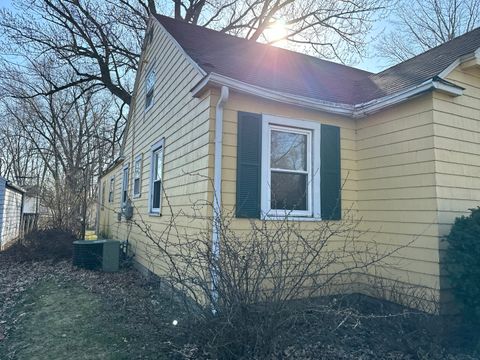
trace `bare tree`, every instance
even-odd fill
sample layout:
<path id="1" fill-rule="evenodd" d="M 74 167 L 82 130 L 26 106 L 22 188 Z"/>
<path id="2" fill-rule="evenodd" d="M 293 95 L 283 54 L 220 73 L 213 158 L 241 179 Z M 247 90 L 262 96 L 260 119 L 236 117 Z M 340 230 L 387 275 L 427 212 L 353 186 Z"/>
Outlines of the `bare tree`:
<path id="1" fill-rule="evenodd" d="M 8 153 L 3 156 L 4 161 L 14 164 L 19 163 L 23 166 L 16 176 L 20 177 L 33 170 L 33 166 L 27 162 L 30 156 L 26 149 L 36 155 L 36 174 L 43 178 L 41 193 L 42 203 L 48 207 L 53 225 L 58 228 L 79 230 L 80 226 L 85 227 L 85 212 L 88 205 L 94 202 L 96 191 L 96 179 L 104 163 L 111 161 L 111 141 L 106 134 L 111 133 L 112 121 L 112 110 L 111 101 L 96 93 L 77 87 L 68 88 L 60 92 L 38 97 L 27 97 L 29 88 L 11 88 L 13 97 L 3 100 L 4 115 L 10 125 L 0 129 L 0 139 L 9 144 L 13 142 Z M 52 86 L 47 78 L 35 84 L 47 93 Z M 41 68 L 37 70 L 43 74 L 48 74 L 56 69 Z M 12 148 L 18 138 L 25 149 Z M 16 139 L 11 137 L 11 130 L 16 128 Z"/>
<path id="2" fill-rule="evenodd" d="M 149 15 L 153 13 L 173 14 L 177 19 L 245 37 L 254 41 L 259 40 L 268 41 L 265 32 L 278 19 L 283 19 L 287 28 L 284 38 L 291 45 L 308 49 L 323 57 L 347 60 L 354 54 L 362 53 L 364 38 L 370 27 L 372 18 L 382 6 L 384 0 L 248 0 L 244 1 L 230 0 L 173 0 L 165 3 L 152 0 L 32 0 L 20 0 L 15 2 L 16 10 L 2 9 L 0 15 L 0 33 L 3 38 L 0 49 L 4 54 L 0 70 L 0 79 L 16 80 L 18 73 L 30 72 L 41 63 L 53 63 L 59 71 L 57 75 L 48 77 L 51 86 L 47 89 L 31 86 L 29 96 L 50 95 L 68 88 L 80 86 L 85 91 L 106 89 L 119 99 L 122 104 L 130 104 L 133 74 L 137 70 L 143 36 Z"/>
<path id="3" fill-rule="evenodd" d="M 411 1 L 401 0 L 393 11 L 395 21 L 391 23 L 392 29 L 381 38 L 377 47 L 378 55 L 388 60 L 391 65 L 403 61 L 429 49 L 439 45 L 475 28 L 480 25 L 480 0 L 415 0 Z"/>

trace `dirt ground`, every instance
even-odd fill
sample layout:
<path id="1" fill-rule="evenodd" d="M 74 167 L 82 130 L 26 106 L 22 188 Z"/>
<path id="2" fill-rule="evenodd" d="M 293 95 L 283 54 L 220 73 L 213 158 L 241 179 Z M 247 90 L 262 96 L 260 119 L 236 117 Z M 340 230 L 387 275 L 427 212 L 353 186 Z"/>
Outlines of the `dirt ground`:
<path id="1" fill-rule="evenodd" d="M 158 281 L 148 281 L 133 269 L 112 273 L 94 272 L 72 268 L 70 262 L 12 262 L 0 253 L 0 360 L 67 359 L 162 359 L 201 358 L 200 354 L 178 345 L 175 339 L 182 335 L 173 324 L 173 320 L 183 321 L 185 315 Z M 453 346 L 447 350 L 437 338 L 436 324 L 427 318 L 399 323 L 397 319 L 382 318 L 339 327 L 333 331 L 322 329 L 322 324 L 306 324 L 296 338 L 285 342 L 286 347 L 275 355 L 273 359 L 393 359 L 450 359 L 455 360 L 480 358 L 472 349 L 463 348 L 464 344 L 456 339 Z M 371 306 L 376 307 L 378 303 L 370 302 Z"/>

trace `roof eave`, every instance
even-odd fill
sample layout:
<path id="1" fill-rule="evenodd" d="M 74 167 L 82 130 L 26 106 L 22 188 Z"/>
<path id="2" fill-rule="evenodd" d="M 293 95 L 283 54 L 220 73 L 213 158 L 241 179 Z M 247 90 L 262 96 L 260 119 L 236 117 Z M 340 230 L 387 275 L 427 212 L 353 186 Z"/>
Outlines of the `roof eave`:
<path id="1" fill-rule="evenodd" d="M 476 51 L 469 53 L 458 58 L 446 68 L 437 76 L 443 79 L 444 79 L 455 69 L 459 66 L 461 66 L 465 68 L 470 68 L 468 67 L 479 65 L 480 63 L 480 49 L 479 47 Z"/>
<path id="2" fill-rule="evenodd" d="M 226 86 L 233 90 L 238 92 L 256 96 L 266 99 L 301 107 L 328 112 L 339 115 L 348 116 L 353 116 L 354 106 L 349 104 L 330 102 L 292 94 L 286 92 L 278 91 L 250 84 L 228 77 L 212 72 L 211 72 L 200 81 L 191 91 L 194 97 L 199 97 L 204 90 L 212 86 L 218 87 L 222 86 Z"/>
<path id="3" fill-rule="evenodd" d="M 392 95 L 380 98 L 364 103 L 353 105 L 321 101 L 316 99 L 310 98 L 272 90 L 245 83 L 238 80 L 214 73 L 210 73 L 201 80 L 191 91 L 194 96 L 199 97 L 202 92 L 210 86 L 226 86 L 236 91 L 283 103 L 355 118 L 361 118 L 386 108 L 406 101 L 412 98 L 434 90 L 442 92 L 455 97 L 463 94 L 464 89 L 456 85 L 442 79 L 438 78 L 431 79 L 417 86 Z"/>
<path id="4" fill-rule="evenodd" d="M 454 97 L 462 95 L 465 89 L 436 77 L 436 78 L 428 80 L 417 86 L 405 90 L 396 94 L 372 100 L 368 102 L 355 105 L 354 118 L 361 118 L 392 106 L 406 101 L 430 91 L 436 90 Z"/>

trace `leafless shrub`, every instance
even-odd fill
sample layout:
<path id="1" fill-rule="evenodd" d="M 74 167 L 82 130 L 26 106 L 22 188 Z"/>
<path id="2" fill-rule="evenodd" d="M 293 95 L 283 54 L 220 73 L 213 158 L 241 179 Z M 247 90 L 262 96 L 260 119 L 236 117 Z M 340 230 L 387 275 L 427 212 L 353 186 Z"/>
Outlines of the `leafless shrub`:
<path id="1" fill-rule="evenodd" d="M 374 316 L 349 309 L 335 295 L 357 289 L 362 276 L 402 248 L 408 246 L 413 242 L 381 251 L 374 240 L 364 241 L 359 227 L 360 221 L 353 210 L 346 211 L 342 221 L 301 222 L 291 221 L 288 216 L 278 220 L 243 220 L 243 230 L 236 228 L 240 223 L 232 211 L 224 211 L 213 219 L 203 214 L 214 211 L 211 203 L 194 205 L 194 216 L 181 212 L 174 213 L 169 203 L 170 213 L 162 215 L 163 229 L 157 232 L 142 217 L 138 210 L 127 226 L 139 229 L 148 240 L 144 245 L 137 245 L 134 251 L 141 252 L 149 267 L 163 279 L 182 300 L 188 314 L 181 320 L 182 341 L 195 344 L 195 354 L 207 354 L 215 358 L 263 358 L 276 352 L 289 339 L 289 334 L 298 333 L 298 328 L 310 324 L 322 324 L 332 331 L 345 326 L 354 326 L 363 318 Z M 421 309 L 420 305 L 429 295 L 415 287 L 409 288 L 390 285 L 377 281 L 370 286 L 377 288 L 377 295 L 388 295 L 392 300 L 402 303 L 405 290 L 415 302 L 409 304 Z M 212 245 L 211 226 L 198 231 L 188 231 L 179 220 L 212 224 L 219 235 L 219 249 Z M 383 316 L 400 316 L 402 312 Z"/>
<path id="2" fill-rule="evenodd" d="M 22 262 L 27 261 L 42 261 L 47 260 L 58 261 L 68 259 L 70 259 L 72 255 L 72 244 L 76 239 L 76 235 L 69 230 L 61 229 L 51 229 L 43 229 L 31 232 L 20 239 L 5 251 L 5 255 L 16 261 Z"/>

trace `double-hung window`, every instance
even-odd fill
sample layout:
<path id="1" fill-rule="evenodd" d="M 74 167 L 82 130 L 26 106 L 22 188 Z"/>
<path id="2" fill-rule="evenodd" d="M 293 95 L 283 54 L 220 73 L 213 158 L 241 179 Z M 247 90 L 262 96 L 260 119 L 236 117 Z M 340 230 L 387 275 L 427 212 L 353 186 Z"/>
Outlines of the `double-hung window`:
<path id="1" fill-rule="evenodd" d="M 262 131 L 262 173 L 261 204 L 263 216 L 267 218 L 272 217 L 301 217 L 320 218 L 320 178 L 319 174 L 320 162 L 320 148 L 319 144 L 320 134 L 320 124 L 301 120 L 294 120 L 264 115 L 264 121 Z"/>
<path id="2" fill-rule="evenodd" d="M 140 154 L 135 158 L 133 174 L 133 197 L 139 197 L 141 194 L 141 173 L 142 159 L 142 155 Z"/>
<path id="3" fill-rule="evenodd" d="M 150 187 L 149 206 L 151 214 L 156 214 L 161 215 L 162 186 L 163 166 L 164 144 L 164 140 L 162 139 L 153 146 L 151 152 L 151 166 Z"/>
<path id="4" fill-rule="evenodd" d="M 152 68 L 147 72 L 145 80 L 145 109 L 146 109 L 150 108 L 153 104 L 154 92 L 156 75 L 154 69 Z"/>
<path id="5" fill-rule="evenodd" d="M 123 167 L 122 187 L 122 196 L 121 201 L 122 207 L 126 204 L 128 197 L 129 176 L 129 166 L 128 164 Z"/>
<path id="6" fill-rule="evenodd" d="M 114 199 L 114 179 L 116 179 L 112 176 L 110 179 L 109 188 L 108 202 L 111 203 L 113 203 Z"/>

